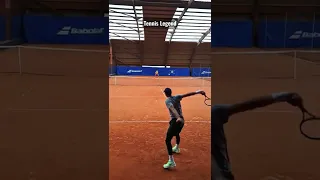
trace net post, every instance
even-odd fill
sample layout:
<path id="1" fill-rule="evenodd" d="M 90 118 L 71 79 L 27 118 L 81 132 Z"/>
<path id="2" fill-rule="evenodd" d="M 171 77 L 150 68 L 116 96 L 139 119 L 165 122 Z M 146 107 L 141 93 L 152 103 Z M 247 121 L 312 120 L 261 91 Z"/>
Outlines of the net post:
<path id="1" fill-rule="evenodd" d="M 316 16 L 314 11 L 313 15 L 313 19 L 312 32 L 312 40 L 311 44 L 312 42 L 311 46 L 312 50 L 314 47 L 314 40 L 315 26 L 315 22 L 316 24 L 315 20 L 315 16 Z"/>
<path id="2" fill-rule="evenodd" d="M 18 46 L 18 56 L 19 70 L 19 74 L 22 75 L 22 68 L 21 55 L 21 48 L 22 47 Z"/>
<path id="3" fill-rule="evenodd" d="M 205 81 L 203 77 L 201 75 L 202 71 L 203 72 L 202 68 L 202 64 L 200 62 L 200 66 L 199 77 L 201 80 L 201 87 L 204 87 L 204 81 Z"/>
<path id="4" fill-rule="evenodd" d="M 298 79 L 297 78 L 297 51 L 294 51 L 294 80 Z"/>
<path id="5" fill-rule="evenodd" d="M 286 44 L 287 34 L 287 24 L 288 18 L 288 14 L 286 11 L 285 15 L 285 19 L 284 30 L 284 40 L 283 38 L 284 42 L 283 41 L 284 44 L 284 48 L 286 48 Z"/>
<path id="6" fill-rule="evenodd" d="M 268 47 L 267 46 L 267 39 L 268 41 L 267 36 L 268 31 L 267 33 L 268 29 L 268 21 L 267 23 L 268 19 L 266 14 L 265 17 L 265 28 L 264 32 L 265 30 L 264 39 L 264 48 Z"/>

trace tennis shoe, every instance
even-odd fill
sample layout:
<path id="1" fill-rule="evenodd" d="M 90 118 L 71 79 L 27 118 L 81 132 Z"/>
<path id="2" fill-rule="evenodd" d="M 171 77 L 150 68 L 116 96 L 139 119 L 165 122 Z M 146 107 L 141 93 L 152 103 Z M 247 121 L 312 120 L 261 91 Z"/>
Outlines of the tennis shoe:
<path id="1" fill-rule="evenodd" d="M 180 154 L 180 148 L 176 147 L 178 146 L 176 144 L 172 149 L 173 152 L 178 154 L 179 152 Z"/>
<path id="2" fill-rule="evenodd" d="M 166 169 L 172 168 L 176 166 L 176 163 L 173 161 L 169 160 L 166 164 L 163 165 L 163 168 Z"/>

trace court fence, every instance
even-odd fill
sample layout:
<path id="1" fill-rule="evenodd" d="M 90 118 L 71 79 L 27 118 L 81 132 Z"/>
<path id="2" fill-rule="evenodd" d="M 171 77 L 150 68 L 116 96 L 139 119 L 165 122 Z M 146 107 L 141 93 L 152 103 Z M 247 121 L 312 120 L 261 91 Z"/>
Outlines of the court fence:
<path id="1" fill-rule="evenodd" d="M 293 79 L 315 77 L 320 76 L 320 61 L 319 57 L 320 51 L 312 50 L 288 50 L 284 51 L 266 51 L 244 52 L 212 52 L 212 67 L 193 67 L 191 76 L 198 77 L 203 77 L 209 80 L 211 76 L 211 71 L 214 71 L 212 78 L 228 77 L 235 78 L 247 77 L 245 78 L 282 78 Z M 57 76 L 105 77 L 109 77 L 108 68 L 109 50 L 79 49 L 75 49 L 35 46 L 0 46 L 0 73 L 12 73 L 42 75 Z M 127 66 L 117 66 L 116 76 L 135 76 L 149 75 L 154 76 L 155 69 Z M 162 70 L 159 69 L 159 75 L 164 74 L 164 76 L 182 76 L 174 72 L 175 69 L 165 68 Z M 129 71 L 136 67 L 138 71 Z"/>
<path id="2" fill-rule="evenodd" d="M 253 30 L 256 30 L 257 47 L 262 48 L 320 48 L 320 17 L 318 12 L 301 13 L 291 12 L 286 12 L 278 14 L 261 16 L 257 22 L 246 19 L 230 20 L 212 19 L 212 28 L 211 47 L 222 47 L 245 48 L 250 48 L 254 46 L 253 42 Z"/>
<path id="3" fill-rule="evenodd" d="M 19 73 L 20 75 L 27 74 L 35 75 L 56 76 L 88 77 L 108 77 L 108 57 L 109 51 L 107 50 L 84 49 L 62 48 L 51 47 L 33 46 L 0 46 L 0 73 Z"/>
<path id="4" fill-rule="evenodd" d="M 288 50 L 284 51 L 264 51 L 242 52 L 212 52 L 212 71 L 214 72 L 212 78 L 230 78 L 237 79 L 241 78 L 252 79 L 299 79 L 312 78 L 320 76 L 320 58 L 319 60 L 320 51 L 312 50 Z"/>
<path id="5" fill-rule="evenodd" d="M 116 66 L 116 70 L 117 71 L 112 74 L 124 76 L 155 76 L 155 75 L 157 71 L 159 76 L 184 76 L 203 77 L 211 77 L 211 67 L 191 67 L 193 68 L 185 67 L 153 67 L 133 66 Z"/>
<path id="6" fill-rule="evenodd" d="M 134 76 L 110 76 L 109 79 L 109 85 L 122 86 L 146 86 L 171 87 L 211 87 L 211 77 L 150 77 L 138 76 L 140 77 Z"/>

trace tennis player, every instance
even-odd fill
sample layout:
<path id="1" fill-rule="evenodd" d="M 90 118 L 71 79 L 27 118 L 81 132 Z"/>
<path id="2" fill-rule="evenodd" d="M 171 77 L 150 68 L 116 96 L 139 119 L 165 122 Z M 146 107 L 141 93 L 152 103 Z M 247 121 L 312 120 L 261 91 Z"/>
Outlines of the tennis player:
<path id="1" fill-rule="evenodd" d="M 211 138 L 212 168 L 212 180 L 235 180 L 231 170 L 227 147 L 227 142 L 224 131 L 224 124 L 228 122 L 229 117 L 240 112 L 244 112 L 266 106 L 276 103 L 283 102 L 287 102 L 293 106 L 302 107 L 302 100 L 301 96 L 296 93 L 282 92 L 284 93 L 275 93 L 271 95 L 258 97 L 256 98 L 235 104 L 227 105 L 216 105 L 212 107 L 211 114 Z"/>
<path id="2" fill-rule="evenodd" d="M 159 76 L 159 73 L 157 69 L 155 72 L 155 76 Z"/>
<path id="3" fill-rule="evenodd" d="M 200 91 L 192 92 L 182 95 L 180 95 L 172 96 L 172 91 L 169 87 L 164 90 L 164 93 L 167 98 L 165 102 L 166 105 L 169 111 L 171 118 L 170 122 L 169 123 L 169 127 L 167 131 L 165 143 L 166 143 L 167 150 L 169 157 L 169 159 L 167 163 L 162 166 L 166 169 L 177 166 L 176 165 L 176 164 L 173 157 L 173 153 L 180 153 L 180 147 L 179 149 L 180 139 L 180 133 L 183 128 L 184 124 L 184 119 L 183 115 L 180 101 L 184 98 L 198 94 L 205 95 L 205 91 Z M 176 144 L 172 149 L 172 146 L 171 141 L 174 136 L 176 137 Z"/>

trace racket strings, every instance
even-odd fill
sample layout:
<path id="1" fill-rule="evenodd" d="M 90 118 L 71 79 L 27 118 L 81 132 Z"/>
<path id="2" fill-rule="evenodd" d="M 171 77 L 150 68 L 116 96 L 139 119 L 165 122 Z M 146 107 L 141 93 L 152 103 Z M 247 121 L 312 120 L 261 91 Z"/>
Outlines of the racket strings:
<path id="1" fill-rule="evenodd" d="M 300 133 L 305 137 L 308 139 L 313 140 L 320 140 L 320 136 L 318 137 L 313 136 L 309 135 L 303 130 L 303 125 L 304 127 L 305 123 L 313 121 L 319 121 L 320 124 L 320 117 L 318 117 L 314 115 L 309 112 L 304 108 L 300 108 L 302 112 L 302 121 L 300 123 Z M 310 116 L 309 118 L 306 118 L 306 114 Z M 319 130 L 320 132 L 320 129 Z"/>
<path id="2" fill-rule="evenodd" d="M 211 100 L 208 96 L 204 95 L 205 99 L 204 101 L 205 105 L 210 106 L 211 106 Z"/>

